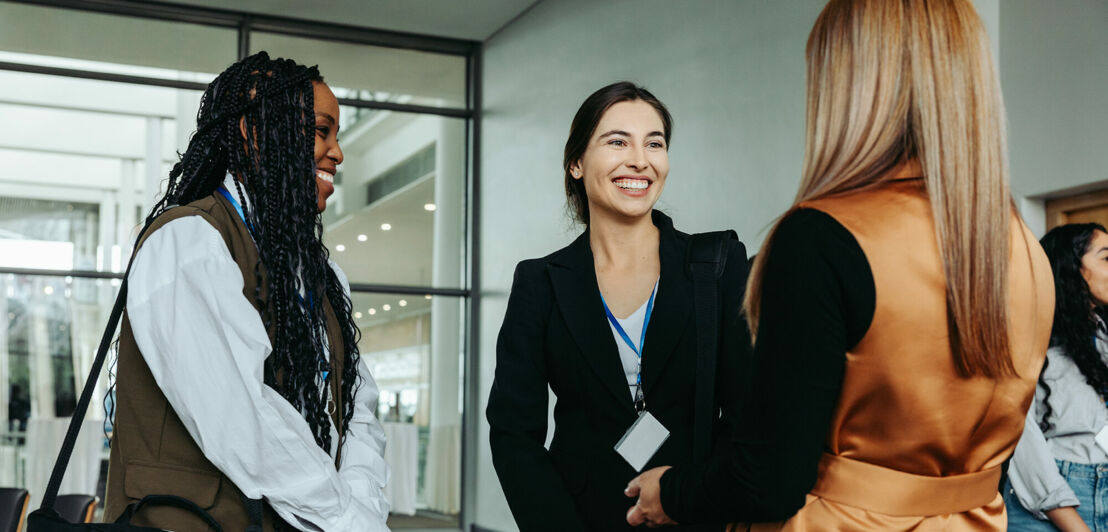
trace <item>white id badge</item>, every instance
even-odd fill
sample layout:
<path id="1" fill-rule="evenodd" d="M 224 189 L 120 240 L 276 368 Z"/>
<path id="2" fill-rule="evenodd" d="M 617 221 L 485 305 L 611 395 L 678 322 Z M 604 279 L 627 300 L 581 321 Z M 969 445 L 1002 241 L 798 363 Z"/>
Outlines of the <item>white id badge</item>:
<path id="1" fill-rule="evenodd" d="M 1095 437 L 1095 441 L 1100 448 L 1108 455 L 1108 426 L 1106 426 L 1097 433 Z"/>
<path id="2" fill-rule="evenodd" d="M 662 445 L 669 435 L 669 431 L 650 413 L 644 411 L 626 432 L 615 446 L 616 452 L 626 460 L 637 472 L 641 472 L 643 467 Z"/>

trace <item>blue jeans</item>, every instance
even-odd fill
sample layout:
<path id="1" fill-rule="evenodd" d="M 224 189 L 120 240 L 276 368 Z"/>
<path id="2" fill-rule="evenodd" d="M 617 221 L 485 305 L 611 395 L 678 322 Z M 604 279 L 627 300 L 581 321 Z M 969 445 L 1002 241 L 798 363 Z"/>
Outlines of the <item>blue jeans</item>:
<path id="1" fill-rule="evenodd" d="M 1056 460 L 1059 470 L 1079 500 L 1078 513 L 1094 532 L 1108 532 L 1108 464 L 1081 464 Z M 1040 520 L 1022 507 L 1011 487 L 1010 483 L 1006 482 L 1003 491 L 1008 517 L 1008 530 L 1021 532 L 1054 531 L 1058 529 L 1049 521 Z"/>

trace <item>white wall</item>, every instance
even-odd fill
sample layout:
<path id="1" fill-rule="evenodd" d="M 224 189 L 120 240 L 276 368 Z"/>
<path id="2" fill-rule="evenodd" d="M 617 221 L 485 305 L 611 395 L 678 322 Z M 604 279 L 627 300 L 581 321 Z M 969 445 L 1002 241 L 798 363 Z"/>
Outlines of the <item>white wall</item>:
<path id="1" fill-rule="evenodd" d="M 1004 0 L 1001 7 L 1000 69 L 1008 113 L 1011 171 L 1014 191 L 1018 195 L 1048 195 L 1052 192 L 1108 180 L 1108 2 L 1101 0 Z"/>

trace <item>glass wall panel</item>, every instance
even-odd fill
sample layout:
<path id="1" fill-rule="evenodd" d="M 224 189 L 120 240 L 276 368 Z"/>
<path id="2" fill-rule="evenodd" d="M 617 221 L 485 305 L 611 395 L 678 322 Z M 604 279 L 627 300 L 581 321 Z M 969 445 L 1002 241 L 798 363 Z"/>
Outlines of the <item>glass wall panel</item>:
<path id="1" fill-rule="evenodd" d="M 207 83 L 236 59 L 237 31 L 233 29 L 105 14 L 76 10 L 3 2 L 0 6 L 0 52 L 0 61 L 139 76 Z"/>
<path id="2" fill-rule="evenodd" d="M 0 328 L 0 412 L 6 412 L 0 443 L 0 486 L 23 486 L 41 496 L 67 424 L 96 353 L 118 286 L 118 281 L 67 277 L 0 274 L 0 315 L 5 317 L 4 326 Z M 70 469 L 91 472 L 87 489 L 95 492 L 100 463 L 105 456 L 103 399 L 109 377 L 104 372 L 88 413 L 88 422 L 74 456 Z"/>
<path id="3" fill-rule="evenodd" d="M 352 297 L 356 320 L 362 332 L 360 349 L 380 390 L 378 413 L 389 439 L 385 457 L 392 469 L 392 480 L 386 490 L 393 505 L 394 516 L 389 524 L 395 528 L 444 526 L 455 527 L 460 509 L 461 427 L 461 402 L 463 371 L 464 298 L 355 293 Z M 418 510 L 427 510 L 419 518 L 411 517 Z M 442 519 L 427 518 L 436 514 Z"/>
<path id="4" fill-rule="evenodd" d="M 132 84 L 5 71 L 0 71 L 0 121 L 14 126 L 0 129 L 0 246 L 0 267 L 123 271 L 136 230 L 167 176 L 194 127 L 200 92 Z M 72 260 L 57 262 L 56 251 L 25 254 L 2 253 L 3 246 L 41 246 L 30 242 L 69 242 L 72 247 Z"/>
<path id="5" fill-rule="evenodd" d="M 465 120 L 389 111 L 359 110 L 342 107 L 340 141 L 345 157 L 336 181 L 336 192 L 331 198 L 324 216 L 324 237 L 333 257 L 353 283 L 385 284 L 457 288 L 465 286 L 464 254 L 466 233 Z"/>
<path id="6" fill-rule="evenodd" d="M 318 65 L 321 73 L 339 98 L 426 106 L 462 108 L 466 106 L 466 57 L 410 50 L 295 37 L 271 33 L 253 32 L 251 36 L 251 52 L 266 51 L 273 57 L 287 57 L 307 65 Z"/>

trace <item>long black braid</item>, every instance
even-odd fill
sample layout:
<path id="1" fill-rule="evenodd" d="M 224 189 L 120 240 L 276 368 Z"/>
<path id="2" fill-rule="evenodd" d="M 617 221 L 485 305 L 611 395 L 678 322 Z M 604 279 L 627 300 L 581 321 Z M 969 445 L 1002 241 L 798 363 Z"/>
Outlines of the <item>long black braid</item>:
<path id="1" fill-rule="evenodd" d="M 328 263 L 329 253 L 322 243 L 322 225 L 317 206 L 314 153 L 315 129 L 313 82 L 323 82 L 317 68 L 300 65 L 289 59 L 271 59 L 264 51 L 233 64 L 210 84 L 203 95 L 197 117 L 197 127 L 186 150 L 170 172 L 166 191 L 147 217 L 148 222 L 173 205 L 184 205 L 215 193 L 228 171 L 242 179 L 231 192 L 238 195 L 262 262 L 255 268 L 258 289 L 255 294 L 266 328 L 273 337 L 272 355 L 265 362 L 264 382 L 277 391 L 306 418 L 318 445 L 328 452 L 332 445 L 327 405 L 321 394 L 320 371 L 326 343 L 326 322 L 322 295 L 329 301 L 342 328 L 343 354 L 341 390 L 341 415 L 346 428 L 352 418 L 357 377 L 359 332 L 352 319 L 351 302 Z"/>
<path id="2" fill-rule="evenodd" d="M 1040 241 L 1052 266 L 1055 283 L 1055 310 L 1050 342 L 1051 347 L 1059 347 L 1064 355 L 1072 359 L 1090 386 L 1098 393 L 1102 400 L 1108 400 L 1108 369 L 1095 346 L 1095 337 L 1097 332 L 1098 314 L 1103 315 L 1103 310 L 1097 305 L 1081 272 L 1082 258 L 1088 251 L 1096 231 L 1107 232 L 1103 226 L 1094 223 L 1062 225 L 1051 230 Z M 1053 412 L 1048 402 L 1044 399 L 1045 409 L 1038 426 L 1045 432 L 1053 426 L 1048 419 Z M 1052 391 L 1040 375 L 1039 384 L 1045 388 L 1045 399 L 1049 398 Z M 1044 374 L 1049 362 L 1044 360 Z"/>

